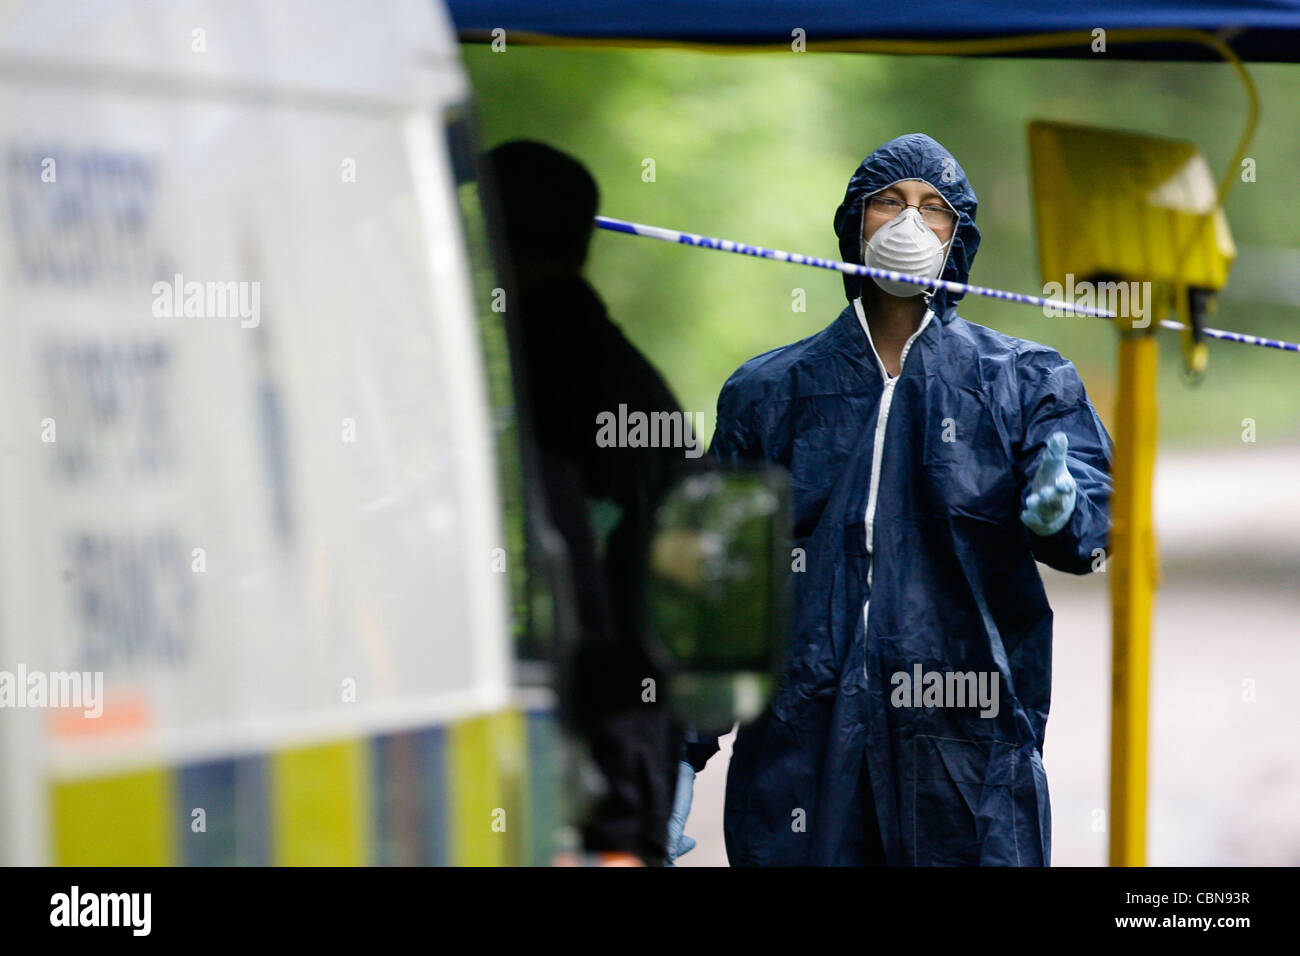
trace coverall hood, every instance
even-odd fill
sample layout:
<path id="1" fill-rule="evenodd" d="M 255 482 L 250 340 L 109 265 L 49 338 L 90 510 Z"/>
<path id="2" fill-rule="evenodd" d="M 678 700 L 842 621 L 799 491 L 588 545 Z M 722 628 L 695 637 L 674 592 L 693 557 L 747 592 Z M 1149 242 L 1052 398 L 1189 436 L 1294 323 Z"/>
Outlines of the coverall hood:
<path id="1" fill-rule="evenodd" d="M 835 212 L 834 225 L 842 261 L 862 264 L 860 241 L 864 207 L 868 197 L 901 180 L 924 180 L 938 190 L 959 217 L 941 278 L 967 284 L 972 263 L 980 242 L 980 233 L 975 223 L 977 199 L 964 171 L 949 151 L 934 139 L 922 133 L 910 133 L 888 141 L 865 158 L 849 181 L 844 199 Z M 955 304 L 963 295 L 940 289 L 929 304 L 939 321 L 946 324 L 951 318 Z M 843 279 L 846 296 L 850 302 L 861 295 L 863 277 L 844 274 Z"/>

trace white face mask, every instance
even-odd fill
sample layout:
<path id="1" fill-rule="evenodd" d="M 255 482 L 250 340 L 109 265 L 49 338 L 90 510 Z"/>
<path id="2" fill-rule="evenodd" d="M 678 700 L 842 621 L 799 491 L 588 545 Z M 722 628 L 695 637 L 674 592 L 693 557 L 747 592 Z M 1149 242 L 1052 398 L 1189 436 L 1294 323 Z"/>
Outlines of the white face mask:
<path id="1" fill-rule="evenodd" d="M 879 226 L 862 248 L 863 264 L 869 267 L 935 279 L 941 274 L 951 242 L 942 243 L 932 229 L 927 226 L 915 208 L 907 207 L 895 218 Z M 924 293 L 933 293 L 934 289 L 914 284 L 872 277 L 881 289 L 895 296 L 908 297 Z"/>

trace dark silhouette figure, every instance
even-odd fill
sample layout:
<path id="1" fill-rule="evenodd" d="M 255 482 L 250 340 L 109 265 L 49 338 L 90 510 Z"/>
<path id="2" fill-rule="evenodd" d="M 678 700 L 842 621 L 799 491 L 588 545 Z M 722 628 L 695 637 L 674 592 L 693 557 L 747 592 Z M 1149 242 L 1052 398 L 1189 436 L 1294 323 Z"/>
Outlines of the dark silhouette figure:
<path id="1" fill-rule="evenodd" d="M 579 161 L 539 142 L 512 141 L 487 153 L 489 173 L 494 176 L 517 288 L 506 309 L 517 309 L 522 330 L 526 391 L 537 442 L 550 519 L 566 541 L 583 631 L 573 660 L 572 711 L 609 788 L 582 827 L 586 851 L 633 853 L 652 866 L 663 862 L 681 736 L 669 716 L 664 676 L 644 649 L 643 599 L 654 508 L 685 458 L 682 448 L 602 447 L 597 443 L 598 415 L 620 411 L 680 412 L 680 406 L 662 378 L 609 318 L 601 299 L 582 276 L 600 196 L 595 182 Z M 646 678 L 654 680 L 655 700 L 645 700 Z"/>

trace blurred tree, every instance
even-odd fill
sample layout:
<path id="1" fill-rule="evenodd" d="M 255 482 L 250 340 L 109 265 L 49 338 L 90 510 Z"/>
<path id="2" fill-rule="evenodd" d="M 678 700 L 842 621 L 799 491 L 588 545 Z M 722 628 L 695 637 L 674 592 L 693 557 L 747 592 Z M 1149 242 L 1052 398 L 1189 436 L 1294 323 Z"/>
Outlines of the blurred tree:
<path id="1" fill-rule="evenodd" d="M 1201 146 L 1217 175 L 1234 150 L 1242 122 L 1243 93 L 1227 66 L 1201 63 L 1142 63 L 1117 60 L 975 59 L 803 53 L 713 54 L 668 50 L 585 50 L 465 45 L 463 51 L 473 81 L 484 148 L 518 136 L 544 140 L 583 159 L 600 183 L 603 214 L 827 257 L 838 255 L 831 220 L 852 170 L 878 144 L 904 132 L 925 131 L 946 145 L 964 166 L 980 198 L 978 222 L 984 236 L 971 280 L 981 285 L 1039 292 L 1025 126 L 1034 117 L 1086 123 L 1193 140 Z M 704 412 L 708 435 L 720 386 L 738 365 L 752 356 L 811 334 L 829 324 L 845 304 L 839 275 L 597 232 L 587 273 L 623 329 L 661 371 L 689 410 Z M 1261 442 L 1300 438 L 1300 356 L 1233 345 L 1212 345 L 1209 376 L 1198 390 L 1183 387 L 1177 335 L 1163 333 L 1160 426 L 1163 439 L 1187 445 L 1239 442 L 1242 418 L 1255 419 Z M 1297 66 L 1252 65 L 1263 105 L 1262 120 L 1250 154 L 1257 162 L 1257 182 L 1238 182 L 1226 204 L 1238 247 L 1297 247 L 1292 188 L 1300 170 L 1300 125 L 1275 118 L 1293 101 Z M 1107 427 L 1112 427 L 1115 336 L 1103 320 L 1046 318 L 1036 309 L 967 296 L 960 311 L 968 320 L 1050 345 L 1075 362 Z M 1231 284 L 1210 324 L 1262 335 L 1300 339 L 1300 303 L 1251 301 L 1233 297 Z M 793 311 L 797 289 L 804 290 L 805 311 Z M 646 160 L 653 160 L 654 181 L 646 181 Z"/>

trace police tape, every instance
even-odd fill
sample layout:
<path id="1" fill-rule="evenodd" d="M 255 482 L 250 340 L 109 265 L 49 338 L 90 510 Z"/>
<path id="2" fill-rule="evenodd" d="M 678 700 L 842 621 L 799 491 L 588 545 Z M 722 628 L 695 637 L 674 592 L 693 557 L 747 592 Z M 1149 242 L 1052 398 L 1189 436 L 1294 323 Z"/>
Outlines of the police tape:
<path id="1" fill-rule="evenodd" d="M 595 224 L 600 228 L 615 232 L 771 260 L 912 284 L 960 293 L 970 293 L 999 300 L 1054 309 L 1089 317 L 1115 319 L 1115 312 L 1027 294 L 989 288 L 942 279 L 935 279 L 795 253 L 602 216 L 595 216 Z M 1300 352 L 1300 344 L 1235 332 L 1203 327 L 1202 336 L 1244 344 Z M 1172 320 L 1161 320 L 1156 324 L 1165 329 L 1184 331 L 1188 326 Z"/>

